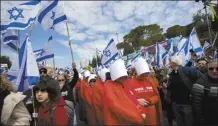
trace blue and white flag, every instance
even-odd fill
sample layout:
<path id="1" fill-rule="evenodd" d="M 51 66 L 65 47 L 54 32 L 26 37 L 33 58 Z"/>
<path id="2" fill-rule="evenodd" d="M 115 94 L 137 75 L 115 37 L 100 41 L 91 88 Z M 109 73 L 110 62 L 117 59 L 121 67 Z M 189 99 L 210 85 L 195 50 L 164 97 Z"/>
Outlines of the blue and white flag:
<path id="1" fill-rule="evenodd" d="M 61 25 L 61 27 L 65 27 L 66 25 L 67 24 L 62 25 L 64 24 L 61 24 L 67 20 L 66 14 L 65 16 L 63 1 L 53 0 L 55 1 L 45 1 L 46 3 L 42 10 L 40 12 L 38 16 L 38 21 L 41 25 L 44 30 L 53 29 L 57 31 L 58 32 L 62 32 L 64 31 L 59 31 L 56 29 L 58 25 Z"/>
<path id="2" fill-rule="evenodd" d="M 204 45 L 203 46 L 203 50 L 207 50 L 211 45 L 210 46 L 209 42 L 205 41 Z"/>
<path id="3" fill-rule="evenodd" d="M 131 61 L 132 63 L 132 65 L 137 61 L 140 56 L 140 53 L 137 53 L 133 58 Z"/>
<path id="4" fill-rule="evenodd" d="M 19 71 L 16 83 L 17 86 L 18 84 L 18 91 L 22 92 L 26 90 L 31 86 L 37 83 L 39 80 L 40 79 L 38 67 L 36 62 L 35 55 L 33 52 L 32 48 L 31 43 L 28 36 L 27 36 L 25 40 L 20 49 L 19 54 Z"/>
<path id="5" fill-rule="evenodd" d="M 202 56 L 203 53 L 204 55 L 204 52 L 200 43 L 200 41 L 197 35 L 196 29 L 194 27 L 189 37 L 188 41 L 190 41 L 191 47 L 193 49 L 197 56 Z"/>
<path id="6" fill-rule="evenodd" d="M 165 67 L 168 67 L 166 68 L 170 67 L 170 54 L 167 54 L 166 58 L 165 59 Z"/>
<path id="7" fill-rule="evenodd" d="M 4 32 L 9 29 L 24 30 L 33 22 L 34 22 L 37 15 L 39 11 L 41 6 L 40 5 L 40 1 L 1 1 L 1 17 L 5 17 L 3 18 L 1 18 L 1 31 Z"/>
<path id="8" fill-rule="evenodd" d="M 36 61 L 38 62 L 42 62 L 43 61 L 54 57 L 53 46 L 52 36 L 50 36 L 48 40 L 42 49 L 36 50 L 34 52 L 36 56 Z"/>
<path id="9" fill-rule="evenodd" d="M 174 52 L 173 47 L 173 45 L 172 41 L 167 44 L 169 44 L 168 47 L 169 45 L 168 49 L 169 47 L 168 52 L 171 56 Z"/>
<path id="10" fill-rule="evenodd" d="M 167 54 L 165 49 L 159 44 L 157 42 L 156 47 L 156 64 L 158 68 L 162 67 L 163 65 L 162 59 L 165 58 L 166 54 Z"/>
<path id="11" fill-rule="evenodd" d="M 7 79 L 11 82 L 16 89 L 18 88 L 18 85 L 16 85 L 16 82 L 19 71 L 17 70 L 11 70 L 7 72 L 6 75 Z"/>
<path id="12" fill-rule="evenodd" d="M 149 58 L 149 54 L 147 50 L 146 50 L 144 54 L 144 57 L 148 62 Z"/>
<path id="13" fill-rule="evenodd" d="M 119 57 L 119 53 L 117 48 L 113 39 L 112 38 L 106 47 L 103 52 L 103 56 L 102 57 L 101 62 L 103 66 L 108 66 L 111 61 L 115 60 L 118 55 Z"/>
<path id="14" fill-rule="evenodd" d="M 4 47 L 11 49 L 13 51 L 17 52 L 17 47 L 19 51 L 19 46 L 18 48 L 19 42 L 19 31 L 17 30 L 7 30 L 7 32 L 4 32 L 2 35 L 2 42 L 4 43 Z"/>

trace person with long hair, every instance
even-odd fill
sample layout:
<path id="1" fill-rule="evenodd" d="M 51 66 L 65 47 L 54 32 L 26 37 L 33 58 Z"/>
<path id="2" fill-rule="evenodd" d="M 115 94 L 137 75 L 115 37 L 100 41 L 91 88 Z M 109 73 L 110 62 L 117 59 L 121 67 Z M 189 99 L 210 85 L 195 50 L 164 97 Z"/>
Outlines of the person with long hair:
<path id="1" fill-rule="evenodd" d="M 23 99 L 25 98 L 25 95 L 23 95 L 19 92 L 17 92 L 10 82 L 5 76 L 1 74 L 0 77 L 0 112 L 1 122 L 0 124 L 7 125 L 30 125 L 31 117 L 28 111 L 24 105 Z"/>
<path id="2" fill-rule="evenodd" d="M 63 98 L 63 97 L 60 96 L 60 88 L 57 88 L 58 82 L 55 80 L 49 77 L 45 77 L 47 76 L 43 77 L 42 77 L 40 81 L 33 87 L 34 101 L 37 114 L 38 112 L 38 116 L 36 119 L 37 125 L 67 125 L 68 123 L 68 119 L 67 112 L 64 106 L 66 104 Z"/>

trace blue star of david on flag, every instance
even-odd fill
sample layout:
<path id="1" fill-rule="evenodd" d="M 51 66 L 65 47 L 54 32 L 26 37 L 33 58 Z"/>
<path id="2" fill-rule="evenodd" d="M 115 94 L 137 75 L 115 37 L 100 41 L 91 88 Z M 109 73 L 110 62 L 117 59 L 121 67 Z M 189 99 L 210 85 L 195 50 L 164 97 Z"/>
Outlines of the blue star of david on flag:
<path id="1" fill-rule="evenodd" d="M 23 14 L 22 16 L 23 9 L 19 9 L 15 7 L 10 10 L 8 10 L 8 13 L 10 13 L 10 19 L 14 18 L 12 19 L 17 20 L 19 18 L 24 18 Z"/>
<path id="2" fill-rule="evenodd" d="M 111 54 L 110 50 L 106 50 L 108 51 L 104 51 L 104 53 L 106 57 L 110 57 L 111 55 Z"/>

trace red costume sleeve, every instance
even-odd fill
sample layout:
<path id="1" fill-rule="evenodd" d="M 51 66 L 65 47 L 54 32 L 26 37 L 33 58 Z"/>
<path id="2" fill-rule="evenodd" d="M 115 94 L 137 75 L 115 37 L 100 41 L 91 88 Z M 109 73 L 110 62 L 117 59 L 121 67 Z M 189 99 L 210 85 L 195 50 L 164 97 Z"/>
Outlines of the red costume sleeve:
<path id="1" fill-rule="evenodd" d="M 103 85 L 101 81 L 99 80 L 97 80 L 96 83 L 93 88 L 93 107 L 95 114 L 95 124 L 93 125 L 103 125 L 104 119 L 103 104 L 103 97 L 102 99 L 103 93 Z"/>
<path id="2" fill-rule="evenodd" d="M 120 85 L 116 84 L 115 85 L 112 81 L 105 83 L 104 92 L 104 122 L 105 120 L 104 125 L 128 125 L 143 125 L 144 121 L 142 114 L 140 111 L 132 101 L 126 96 L 124 91 L 122 87 Z"/>

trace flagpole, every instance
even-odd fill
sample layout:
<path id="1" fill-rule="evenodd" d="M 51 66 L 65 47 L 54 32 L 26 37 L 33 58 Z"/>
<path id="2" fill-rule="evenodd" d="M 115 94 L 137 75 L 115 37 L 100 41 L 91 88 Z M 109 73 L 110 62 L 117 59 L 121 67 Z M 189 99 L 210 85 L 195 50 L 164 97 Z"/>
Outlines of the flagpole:
<path id="1" fill-rule="evenodd" d="M 56 73 L 55 60 L 53 56 L 53 61 L 54 73 Z"/>
<path id="2" fill-rule="evenodd" d="M 34 98 L 34 93 L 32 88 L 32 94 L 33 100 L 32 98 L 33 107 L 33 111 L 34 125 L 36 126 L 37 125 L 36 120 L 36 119 L 38 115 L 36 112 Z M 30 27 L 28 33 L 28 37 L 30 37 L 34 26 L 35 26 L 35 22 L 33 22 Z"/>
<path id="3" fill-rule="evenodd" d="M 67 32 L 69 40 L 69 44 L 72 58 L 73 63 L 74 63 L 74 59 L 72 47 L 71 43 L 69 30 L 68 26 L 68 22 L 66 21 Z"/>
<path id="4" fill-rule="evenodd" d="M 18 30 L 18 40 L 16 42 L 16 48 L 18 55 L 19 53 L 19 42 L 20 36 L 20 32 Z"/>

